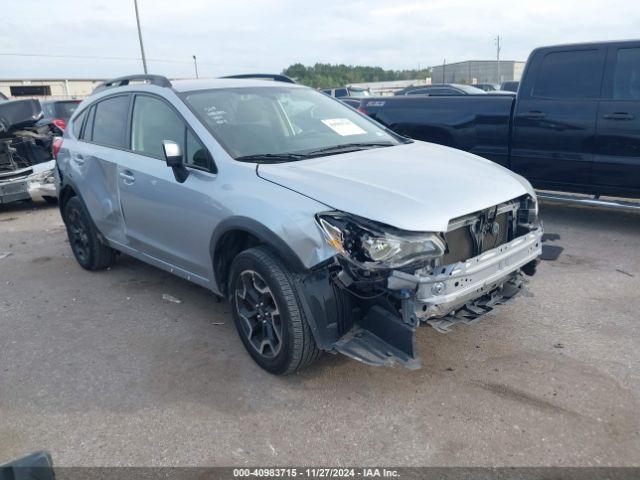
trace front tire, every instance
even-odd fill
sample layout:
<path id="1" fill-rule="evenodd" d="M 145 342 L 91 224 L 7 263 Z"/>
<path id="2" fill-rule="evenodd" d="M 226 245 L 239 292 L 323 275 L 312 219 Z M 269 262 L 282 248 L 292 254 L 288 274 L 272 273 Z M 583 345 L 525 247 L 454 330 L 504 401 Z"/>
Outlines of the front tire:
<path id="1" fill-rule="evenodd" d="M 230 292 L 234 321 L 243 344 L 256 363 L 272 374 L 285 375 L 304 369 L 319 357 L 320 352 L 316 345 L 303 309 L 294 288 L 295 279 L 290 269 L 268 247 L 261 246 L 242 251 L 233 261 L 230 272 Z"/>
<path id="2" fill-rule="evenodd" d="M 70 245 L 76 259 L 81 266 L 86 269 L 92 271 L 105 269 L 113 264 L 115 260 L 115 250 L 104 244 L 98 236 L 98 233 L 88 213 L 80 200 L 75 196 L 68 200 L 64 207 L 63 216 L 66 227 Z"/>

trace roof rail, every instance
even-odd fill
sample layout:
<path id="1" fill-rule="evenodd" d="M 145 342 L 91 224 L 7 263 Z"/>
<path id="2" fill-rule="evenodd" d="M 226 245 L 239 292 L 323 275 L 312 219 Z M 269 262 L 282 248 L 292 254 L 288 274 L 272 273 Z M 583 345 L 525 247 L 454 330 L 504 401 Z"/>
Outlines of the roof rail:
<path id="1" fill-rule="evenodd" d="M 228 79 L 260 79 L 269 80 L 287 83 L 297 83 L 293 79 L 285 75 L 281 74 L 253 73 L 255 74 L 241 74 L 224 76 L 219 78 Z"/>
<path id="2" fill-rule="evenodd" d="M 171 87 L 171 82 L 166 77 L 159 75 L 144 75 L 141 74 L 137 75 L 133 75 L 121 77 L 105 81 L 97 86 L 92 93 L 93 94 L 109 88 L 128 85 L 131 81 L 137 81 L 144 82 L 162 87 Z"/>

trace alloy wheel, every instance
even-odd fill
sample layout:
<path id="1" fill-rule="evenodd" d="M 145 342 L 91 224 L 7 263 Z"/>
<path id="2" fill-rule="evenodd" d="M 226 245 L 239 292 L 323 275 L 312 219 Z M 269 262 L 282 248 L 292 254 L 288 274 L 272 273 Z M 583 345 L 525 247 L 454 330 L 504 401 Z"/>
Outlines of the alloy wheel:
<path id="1" fill-rule="evenodd" d="M 283 341 L 282 337 L 283 329 L 283 322 L 273 294 L 262 276 L 253 270 L 245 270 L 240 273 L 235 292 L 234 299 L 242 331 L 251 346 L 261 355 L 266 358 L 275 358 L 281 350 Z"/>
<path id="2" fill-rule="evenodd" d="M 90 252 L 90 243 L 88 231 L 80 213 L 77 209 L 73 208 L 69 210 L 67 221 L 68 219 L 69 238 L 72 250 L 82 264 L 88 260 Z"/>

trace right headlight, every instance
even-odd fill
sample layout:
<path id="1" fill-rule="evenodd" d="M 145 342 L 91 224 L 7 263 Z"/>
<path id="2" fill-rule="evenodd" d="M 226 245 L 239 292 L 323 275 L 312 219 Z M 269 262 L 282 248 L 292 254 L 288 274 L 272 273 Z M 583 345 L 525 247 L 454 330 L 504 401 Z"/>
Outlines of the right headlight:
<path id="1" fill-rule="evenodd" d="M 343 257 L 361 267 L 366 268 L 398 268 L 413 263 L 439 257 L 445 253 L 445 243 L 437 233 L 421 233 L 400 231 L 388 226 L 340 212 L 329 212 L 316 215 L 317 221 L 328 243 L 340 253 Z"/>
<path id="2" fill-rule="evenodd" d="M 521 203 L 519 213 L 518 223 L 529 226 L 529 227 L 536 228 L 540 224 L 539 215 L 539 210 L 537 198 L 534 196 L 527 196 Z"/>

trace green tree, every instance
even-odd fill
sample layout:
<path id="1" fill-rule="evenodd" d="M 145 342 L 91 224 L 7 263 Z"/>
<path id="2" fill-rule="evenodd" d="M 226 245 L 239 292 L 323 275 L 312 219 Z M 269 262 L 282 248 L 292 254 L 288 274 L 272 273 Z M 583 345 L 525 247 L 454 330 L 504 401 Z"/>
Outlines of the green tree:
<path id="1" fill-rule="evenodd" d="M 283 70 L 283 74 L 292 77 L 299 83 L 316 88 L 327 88 L 343 86 L 347 84 L 357 83 L 400 80 L 423 79 L 431 76 L 431 69 L 391 70 L 386 70 L 379 67 L 346 65 L 342 64 L 329 64 L 317 63 L 312 66 L 305 66 L 300 63 L 296 63 Z"/>

